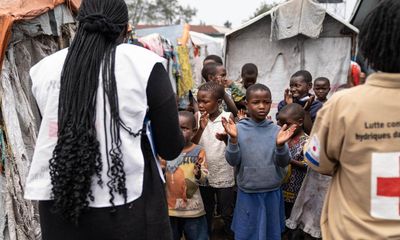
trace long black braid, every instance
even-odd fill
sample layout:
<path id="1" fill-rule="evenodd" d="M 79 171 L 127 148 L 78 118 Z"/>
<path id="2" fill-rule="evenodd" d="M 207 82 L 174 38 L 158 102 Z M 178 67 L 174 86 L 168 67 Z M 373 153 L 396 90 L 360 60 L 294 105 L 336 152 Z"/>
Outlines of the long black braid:
<path id="1" fill-rule="evenodd" d="M 50 172 L 54 202 L 54 211 L 61 214 L 71 221 L 77 223 L 80 216 L 94 198 L 91 188 L 93 176 L 97 177 L 97 184 L 103 185 L 101 174 L 103 166 L 95 127 L 96 119 L 96 113 L 97 91 L 99 87 L 99 78 L 101 74 L 104 102 L 104 127 L 105 135 L 110 137 L 106 139 L 107 163 L 108 167 L 107 174 L 110 179 L 107 183 L 110 195 L 110 203 L 114 206 L 114 193 L 122 195 L 126 202 L 127 198 L 126 179 L 122 158 L 120 132 L 120 127 L 132 133 L 130 129 L 123 123 L 119 116 L 119 110 L 117 89 L 114 71 L 116 47 L 121 41 L 123 34 L 126 30 L 128 19 L 128 11 L 124 0 L 83 0 L 78 16 L 79 24 L 76 36 L 69 49 L 62 72 L 60 88 L 58 114 L 58 140 L 50 160 Z M 106 104 L 110 109 L 110 124 L 106 125 Z"/>
<path id="2" fill-rule="evenodd" d="M 376 70 L 391 73 L 400 73 L 400 0 L 384 0 L 367 16 L 365 21 L 360 30 L 359 38 L 360 40 L 360 48 L 362 53 L 367 60 L 370 66 Z"/>

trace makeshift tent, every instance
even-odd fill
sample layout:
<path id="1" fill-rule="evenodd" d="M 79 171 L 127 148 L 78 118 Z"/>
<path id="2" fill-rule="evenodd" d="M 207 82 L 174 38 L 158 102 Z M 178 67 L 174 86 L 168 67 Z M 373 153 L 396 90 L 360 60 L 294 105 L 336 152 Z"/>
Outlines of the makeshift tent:
<path id="1" fill-rule="evenodd" d="M 284 89 L 288 87 L 290 76 L 298 70 L 309 70 L 314 77 L 328 77 L 334 87 L 346 82 L 352 52 L 355 48 L 355 39 L 358 31 L 354 26 L 340 20 L 320 6 L 310 0 L 292 0 L 278 6 L 270 11 L 251 20 L 239 28 L 226 35 L 225 55 L 228 78 L 233 79 L 239 79 L 241 68 L 244 64 L 250 62 L 256 64 L 259 69 L 259 75 L 258 82 L 265 84 L 272 90 L 273 105 L 271 115 L 275 114 L 277 103 L 283 99 Z"/>
<path id="2" fill-rule="evenodd" d="M 219 38 L 212 37 L 208 35 L 201 33 L 190 31 L 190 36 L 193 43 L 201 48 L 200 55 L 204 57 L 208 55 L 216 55 L 222 57 L 223 53 L 223 39 Z"/>
<path id="3" fill-rule="evenodd" d="M 1 101 L 0 130 L 0 161 L 4 167 L 0 172 L 0 239 L 23 240 L 27 239 L 32 240 L 41 238 L 37 208 L 33 202 L 24 200 L 23 196 L 25 181 L 31 161 L 40 120 L 40 116 L 31 92 L 31 83 L 29 75 L 29 68 L 48 55 L 67 45 L 74 34 L 74 27 L 67 23 L 75 23 L 72 14 L 72 10 L 76 10 L 80 4 L 80 0 L 32 0 L 28 1 L 20 0 L 3 0 L 0 9 L 0 68 L 0 97 Z"/>

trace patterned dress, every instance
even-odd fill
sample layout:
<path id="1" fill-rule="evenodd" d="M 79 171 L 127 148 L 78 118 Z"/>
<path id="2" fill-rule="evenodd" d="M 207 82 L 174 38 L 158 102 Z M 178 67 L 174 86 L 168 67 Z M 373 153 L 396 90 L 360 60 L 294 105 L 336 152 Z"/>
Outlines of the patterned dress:
<path id="1" fill-rule="evenodd" d="M 305 177 L 303 186 L 301 188 L 289 219 L 286 220 L 286 226 L 291 229 L 299 228 L 310 235 L 315 238 L 322 238 L 320 223 L 322 209 L 324 202 L 325 196 L 331 181 L 331 177 L 323 175 L 309 168 Z"/>
<path id="2" fill-rule="evenodd" d="M 304 178 L 306 174 L 307 168 L 303 168 L 290 164 L 290 167 L 287 180 L 282 186 L 284 197 L 285 202 L 294 204 L 298 193 L 302 185 Z M 292 157 L 292 160 L 306 163 L 304 161 L 303 149 L 309 137 L 304 133 L 297 136 L 292 139 L 288 142 L 289 150 Z"/>

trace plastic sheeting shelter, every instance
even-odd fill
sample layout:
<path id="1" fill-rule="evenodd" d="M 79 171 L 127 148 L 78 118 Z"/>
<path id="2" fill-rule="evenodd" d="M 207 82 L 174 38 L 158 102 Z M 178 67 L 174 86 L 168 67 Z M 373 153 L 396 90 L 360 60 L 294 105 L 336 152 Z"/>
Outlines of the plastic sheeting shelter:
<path id="1" fill-rule="evenodd" d="M 183 36 L 184 30 L 184 25 L 174 25 L 170 26 L 166 26 L 153 28 L 149 28 L 136 30 L 136 33 L 138 37 L 144 37 L 148 35 L 156 33 L 160 35 L 165 38 L 170 40 L 174 46 L 178 46 L 178 39 L 179 39 Z"/>
<path id="2" fill-rule="evenodd" d="M 208 55 L 216 55 L 222 57 L 223 53 L 223 39 L 219 38 L 212 37 L 205 34 L 192 31 L 190 31 L 190 36 L 192 41 L 196 46 L 200 46 L 201 47 L 201 51 L 200 56 L 204 57 Z"/>
<path id="3" fill-rule="evenodd" d="M 290 76 L 298 70 L 309 70 L 313 77 L 328 77 L 334 87 L 346 82 L 352 51 L 355 47 L 354 40 L 358 30 L 351 25 L 340 20 L 309 0 L 291 0 L 249 21 L 239 28 L 226 35 L 225 60 L 229 79 L 239 79 L 242 65 L 250 62 L 256 64 L 259 69 L 259 76 L 258 81 L 268 86 L 272 92 L 273 104 L 270 115 L 275 115 L 277 103 L 283 99 L 284 91 L 289 85 Z"/>
<path id="4" fill-rule="evenodd" d="M 77 10 L 80 6 L 81 0 L 28 0 L 30 1 L 22 0 L 2 0 L 0 7 L 0 66 L 1 66 L 6 48 L 9 40 L 11 36 L 11 32 L 12 28 L 14 22 L 23 20 L 32 19 L 45 13 L 59 5 L 65 3 L 73 10 Z"/>

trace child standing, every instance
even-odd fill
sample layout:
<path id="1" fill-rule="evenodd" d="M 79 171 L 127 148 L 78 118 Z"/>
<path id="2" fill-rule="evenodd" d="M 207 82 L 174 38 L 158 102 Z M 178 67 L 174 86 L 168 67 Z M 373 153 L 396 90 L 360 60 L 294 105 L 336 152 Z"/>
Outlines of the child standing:
<path id="1" fill-rule="evenodd" d="M 208 57 L 207 55 L 203 61 L 203 66 L 204 66 L 209 63 L 217 63 L 223 65 L 223 61 L 222 58 L 216 55 L 208 55 Z"/>
<path id="2" fill-rule="evenodd" d="M 190 112 L 182 110 L 179 114 L 179 124 L 185 140 L 185 145 L 181 154 L 174 161 L 162 161 L 165 168 L 166 182 L 166 191 L 169 213 L 173 236 L 173 240 L 180 240 L 183 233 L 187 240 L 208 240 L 207 225 L 204 207 L 199 188 L 199 183 L 205 184 L 207 178 L 206 159 L 205 152 L 203 148 L 191 142 L 197 124 L 194 115 Z"/>
<path id="3" fill-rule="evenodd" d="M 314 238 L 319 239 L 322 237 L 320 223 L 322 209 L 326 193 L 331 180 L 330 176 L 323 175 L 309 168 L 308 168 L 302 187 L 301 187 L 289 219 L 286 220 L 286 225 L 288 228 L 294 230 L 299 229 L 303 232 L 301 234 L 297 231 L 288 233 L 289 240 L 294 239 L 292 240 L 298 239 L 299 235 L 303 235 L 307 234 Z"/>
<path id="4" fill-rule="evenodd" d="M 290 82 L 290 88 L 285 90 L 284 99 L 278 105 L 278 111 L 277 116 L 282 108 L 286 105 L 292 103 L 297 103 L 301 105 L 305 110 L 305 115 L 303 129 L 308 134 L 311 132 L 312 126 L 317 114 L 318 110 L 322 108 L 322 103 L 316 100 L 315 101 L 315 96 L 309 93 L 312 87 L 312 76 L 310 72 L 303 70 L 301 70 L 292 75 Z"/>
<path id="5" fill-rule="evenodd" d="M 232 81 L 228 81 L 226 86 L 230 89 L 232 97 L 238 109 L 246 109 L 245 102 L 246 89 L 252 85 L 256 83 L 258 75 L 258 69 L 256 65 L 252 63 L 247 63 L 245 64 L 244 64 L 241 70 L 241 79 L 239 83 L 236 83 Z"/>
<path id="6" fill-rule="evenodd" d="M 258 74 L 258 69 L 256 65 L 252 63 L 247 63 L 243 65 L 241 71 L 241 75 L 243 87 L 246 90 L 257 82 Z"/>
<path id="7" fill-rule="evenodd" d="M 199 127 L 192 141 L 204 147 L 208 155 L 207 158 L 209 174 L 208 179 L 209 184 L 201 188 L 201 194 L 205 205 L 208 227 L 208 231 L 211 238 L 213 213 L 215 208 L 215 199 L 217 199 L 217 204 L 221 212 L 222 218 L 225 224 L 225 230 L 228 234 L 232 234 L 230 227 L 232 220 L 232 216 L 234 200 L 234 169 L 226 162 L 225 155 L 226 144 L 222 141 L 218 140 L 216 136 L 225 131 L 222 125 L 222 117 L 229 119 L 233 119 L 232 113 L 220 111 L 219 106 L 222 102 L 222 98 L 225 93 L 223 87 L 214 82 L 207 82 L 199 87 L 197 96 L 199 111 L 196 115 Z"/>
<path id="8" fill-rule="evenodd" d="M 327 101 L 327 97 L 331 89 L 330 84 L 330 80 L 327 78 L 323 77 L 319 77 L 314 80 L 313 90 L 317 98 L 317 100 L 321 102 L 321 103 L 325 103 Z"/>
<path id="9" fill-rule="evenodd" d="M 202 75 L 206 82 L 211 82 L 209 81 L 215 82 L 221 86 L 225 86 L 226 76 L 226 70 L 223 65 L 218 63 L 211 62 L 204 65 L 204 66 L 202 70 Z M 230 112 L 235 116 L 237 115 L 238 110 L 231 96 L 231 95 L 226 92 L 224 92 L 223 98 L 223 102 L 224 106 L 222 105 L 220 106 L 222 110 L 226 110 Z"/>
<path id="10" fill-rule="evenodd" d="M 310 91 L 312 87 L 312 76 L 310 72 L 303 70 L 301 70 L 292 75 L 290 81 L 290 88 L 285 90 L 285 99 L 280 102 L 278 106 L 278 112 L 286 105 L 292 103 L 297 103 L 304 107 L 309 100 L 311 96 Z M 312 122 L 314 122 L 316 115 L 317 111 L 322 107 L 322 103 L 318 101 L 312 101 L 309 112 L 311 117 Z"/>
<path id="11" fill-rule="evenodd" d="M 288 142 L 289 150 L 291 154 L 291 159 L 289 167 L 288 175 L 289 177 L 286 183 L 283 184 L 282 188 L 284 196 L 285 206 L 285 213 L 286 219 L 289 218 L 298 193 L 301 187 L 307 170 L 307 166 L 304 160 L 303 150 L 307 140 L 308 140 L 308 134 L 307 136 L 302 128 L 303 127 L 299 127 L 294 133 Z M 278 125 L 282 126 L 285 125 L 290 126 L 294 124 L 298 126 L 302 126 L 304 118 L 305 113 L 303 108 L 299 104 L 294 103 L 286 105 L 279 113 L 278 118 Z"/>
<path id="12" fill-rule="evenodd" d="M 247 89 L 246 97 L 249 117 L 242 120 L 237 125 L 231 120 L 223 119 L 223 125 L 226 131 L 230 136 L 226 153 L 226 160 L 233 166 L 237 167 L 238 172 L 237 177 L 238 189 L 238 193 L 232 228 L 235 234 L 235 239 L 252 239 L 256 240 L 263 239 L 269 239 L 276 240 L 281 239 L 281 234 L 284 228 L 284 213 L 281 187 L 281 183 L 285 175 L 285 167 L 290 163 L 290 158 L 288 146 L 284 143 L 288 141 L 293 134 L 297 126 L 293 125 L 288 129 L 286 124 L 280 129 L 271 121 L 266 119 L 268 113 L 271 107 L 272 100 L 269 88 L 261 84 L 255 84 Z"/>

